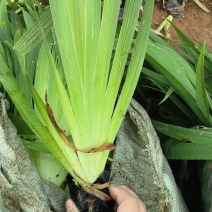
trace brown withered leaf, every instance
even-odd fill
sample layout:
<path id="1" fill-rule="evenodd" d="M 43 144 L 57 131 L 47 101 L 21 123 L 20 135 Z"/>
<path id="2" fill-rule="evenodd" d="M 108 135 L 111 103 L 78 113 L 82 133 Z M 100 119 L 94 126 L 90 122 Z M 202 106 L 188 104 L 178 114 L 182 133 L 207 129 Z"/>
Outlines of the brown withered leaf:
<path id="1" fill-rule="evenodd" d="M 111 151 L 115 149 L 115 146 L 112 144 L 107 142 L 98 147 L 97 147 L 81 150 L 75 147 L 69 140 L 63 131 L 64 130 L 61 130 L 56 121 L 54 117 L 53 112 L 49 104 L 48 103 L 48 96 L 46 91 L 45 97 L 46 109 L 49 117 L 52 123 L 59 134 L 67 145 L 72 149 L 76 151 L 87 153 L 101 152 L 107 150 Z"/>

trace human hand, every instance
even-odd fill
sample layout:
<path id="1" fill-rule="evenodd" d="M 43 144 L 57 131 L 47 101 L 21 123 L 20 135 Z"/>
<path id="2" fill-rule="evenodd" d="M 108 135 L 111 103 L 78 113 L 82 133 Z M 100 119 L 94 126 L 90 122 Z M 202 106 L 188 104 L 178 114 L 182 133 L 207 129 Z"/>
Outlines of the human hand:
<path id="1" fill-rule="evenodd" d="M 117 212 L 127 212 L 131 211 L 136 212 L 146 212 L 146 209 L 144 204 L 143 203 L 133 191 L 127 187 L 123 185 L 119 186 L 111 185 L 109 187 L 109 192 L 112 199 L 117 202 L 118 205 Z M 79 212 L 79 211 L 73 201 L 69 199 L 66 203 L 66 212 Z"/>
<path id="2" fill-rule="evenodd" d="M 109 188 L 110 195 L 112 198 L 112 199 L 116 201 L 118 205 L 117 212 L 127 212 L 131 211 L 136 212 L 146 212 L 146 208 L 144 204 L 143 203 L 133 191 L 127 187 L 123 185 L 119 186 L 110 185 Z"/>
<path id="3" fill-rule="evenodd" d="M 79 212 L 79 211 L 73 201 L 69 199 L 68 201 L 67 199 L 66 206 L 66 212 Z"/>

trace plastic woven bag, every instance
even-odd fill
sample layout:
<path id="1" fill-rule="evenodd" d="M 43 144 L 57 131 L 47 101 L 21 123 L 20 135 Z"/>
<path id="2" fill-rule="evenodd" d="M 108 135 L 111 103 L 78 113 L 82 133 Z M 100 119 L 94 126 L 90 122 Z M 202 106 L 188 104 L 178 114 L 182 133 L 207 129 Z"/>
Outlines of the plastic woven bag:
<path id="1" fill-rule="evenodd" d="M 114 160 L 118 161 L 118 163 L 114 162 L 112 166 L 112 172 L 111 176 L 115 176 L 113 180 L 114 184 L 124 184 L 131 188 L 142 200 L 145 204 L 148 212 L 155 212 L 159 211 L 168 212 L 184 212 L 188 211 L 183 199 L 178 189 L 168 163 L 163 155 L 157 135 L 145 110 L 134 100 L 132 100 L 125 118 L 119 131 L 117 138 L 116 148 L 114 154 Z"/>
<path id="2" fill-rule="evenodd" d="M 26 212 L 47 212 L 51 211 L 60 212 L 65 211 L 65 207 L 66 195 L 63 190 L 62 190 L 53 184 L 40 178 L 35 167 L 34 167 L 24 146 L 23 146 L 21 138 L 17 135 L 17 131 L 15 127 L 9 119 L 6 112 L 5 105 L 5 101 L 1 95 L 0 98 L 0 211 L 3 212 L 11 211 L 12 212 L 17 212 L 21 211 Z"/>
<path id="3" fill-rule="evenodd" d="M 198 165 L 198 170 L 201 184 L 202 196 L 203 203 L 204 207 L 204 211 L 207 212 L 211 212 L 212 210 L 212 161 L 200 161 Z"/>

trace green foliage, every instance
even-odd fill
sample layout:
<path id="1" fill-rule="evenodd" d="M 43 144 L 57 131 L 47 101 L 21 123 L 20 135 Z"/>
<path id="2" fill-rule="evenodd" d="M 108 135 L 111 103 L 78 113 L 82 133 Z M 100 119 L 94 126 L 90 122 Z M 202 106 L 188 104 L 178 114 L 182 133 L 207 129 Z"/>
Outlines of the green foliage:
<path id="1" fill-rule="evenodd" d="M 19 2 L 2 1 L 0 5 L 2 14 L 1 19 L 3 23 L 0 29 L 1 50 L 0 51 L 2 74 L 1 76 L 8 81 L 7 84 L 13 88 L 12 93 L 8 92 L 9 95 L 17 97 L 10 103 L 10 111 L 9 116 L 10 118 L 16 126 L 18 133 L 22 136 L 24 145 L 26 146 L 32 160 L 36 166 L 40 175 L 47 179 L 53 179 L 52 176 L 57 176 L 60 172 L 60 177 L 55 178 L 53 182 L 60 186 L 64 180 L 66 171 L 62 171 L 63 168 L 60 163 L 56 162 L 56 159 L 49 155 L 49 151 L 38 138 L 30 139 L 36 130 L 41 140 L 43 137 L 43 133 L 48 133 L 47 128 L 39 129 L 43 125 L 39 119 L 39 116 L 34 106 L 33 108 L 33 100 L 28 86 L 26 82 L 26 77 L 25 73 L 27 73 L 27 79 L 34 83 L 34 85 L 37 89 L 38 93 L 44 98 L 46 90 L 48 92 L 49 102 L 52 103 L 52 108 L 55 114 L 56 120 L 60 123 L 62 122 L 63 129 L 69 134 L 67 125 L 63 120 L 63 116 L 60 115 L 61 107 L 58 107 L 58 101 L 55 100 L 55 91 L 51 86 L 53 82 L 53 77 L 50 70 L 46 70 L 43 74 L 43 69 L 49 66 L 48 60 L 44 62 L 42 60 L 42 48 L 40 44 L 43 37 L 39 35 L 38 31 L 34 31 L 35 26 L 39 27 L 38 20 L 43 23 L 43 29 L 47 34 L 52 27 L 52 18 L 48 19 L 49 15 L 51 17 L 50 9 L 43 8 L 37 1 L 29 1 Z M 26 35 L 28 31 L 33 33 L 33 35 L 38 36 L 34 46 L 27 46 L 32 50 L 28 52 L 23 59 L 14 49 L 13 46 L 21 46 L 20 39 L 23 35 Z M 54 170 L 57 172 L 49 172 L 43 168 L 45 163 L 48 163 L 49 169 L 54 171 L 53 167 L 61 167 Z M 21 117 L 17 110 L 25 110 L 25 117 Z M 53 138 L 50 136 L 46 135 L 44 140 L 49 140 L 51 146 Z M 26 123 L 22 118 L 29 119 L 33 122 L 31 125 Z M 22 106 L 13 107 L 16 100 L 20 102 Z M 22 59 L 24 60 L 24 65 L 18 61 Z M 27 41 L 32 39 L 29 35 L 26 40 Z M 9 85 L 9 81 L 14 83 Z M 7 77 L 3 77 L 3 75 L 7 75 Z M 3 89 L 7 89 L 5 85 Z M 43 63 L 43 65 L 37 65 Z"/>
<path id="2" fill-rule="evenodd" d="M 208 13 L 211 13 L 209 9 L 199 0 L 194 0 L 195 3 L 203 10 Z"/>
<path id="3" fill-rule="evenodd" d="M 199 127 L 197 129 L 189 128 L 201 125 L 208 127 L 212 127 L 212 117 L 211 113 L 212 109 L 211 88 L 211 67 L 212 67 L 210 50 L 206 48 L 204 44 L 200 43 L 198 47 L 182 33 L 174 24 L 170 22 L 178 35 L 182 43 L 179 53 L 172 48 L 156 35 L 152 33 L 150 37 L 151 42 L 148 45 L 146 57 L 146 68 L 143 68 L 143 76 L 153 82 L 153 88 L 158 87 L 161 93 L 165 94 L 164 98 L 160 93 L 162 100 L 157 100 L 160 104 L 161 115 L 159 119 L 163 122 L 153 121 L 153 126 L 160 132 L 170 137 L 163 139 L 161 143 L 167 158 L 174 159 L 204 159 L 208 160 L 212 159 L 210 152 L 212 145 L 210 132 L 205 132 L 205 128 Z M 155 97 L 156 90 L 154 91 L 153 98 Z"/>
<path id="4" fill-rule="evenodd" d="M 141 0 L 127 0 L 125 4 L 123 23 L 119 34 L 116 34 L 119 11 L 121 1 L 114 0 L 104 1 L 103 7 L 100 0 L 91 1 L 57 0 L 50 0 L 50 8 L 43 9 L 38 5 L 37 10 L 39 14 L 34 22 L 25 13 L 26 25 L 30 25 L 26 32 L 18 38 L 16 43 L 11 42 L 10 46 L 17 59 L 19 71 L 23 79 L 23 83 L 14 78 L 14 74 L 4 56 L 0 56 L 0 80 L 24 120 L 45 145 L 48 150 L 55 155 L 60 162 L 79 184 L 92 183 L 96 180 L 103 170 L 110 151 L 104 149 L 100 152 L 88 153 L 72 150 L 70 143 L 80 150 L 100 147 L 105 144 L 112 144 L 117 133 L 133 94 L 139 77 L 147 46 L 151 22 L 154 1 L 150 0 L 146 3 L 139 31 L 135 32 L 140 8 Z M 44 96 L 47 90 L 48 103 L 53 111 L 53 115 L 47 110 Z M 72 140 L 67 144 L 63 138 L 71 134 Z M 127 59 L 133 42 L 134 48 L 129 62 Z M 52 121 L 52 117 L 54 117 L 59 127 Z M 115 41 L 117 44 L 115 50 L 113 49 Z M 31 67 L 33 60 L 35 65 Z"/>

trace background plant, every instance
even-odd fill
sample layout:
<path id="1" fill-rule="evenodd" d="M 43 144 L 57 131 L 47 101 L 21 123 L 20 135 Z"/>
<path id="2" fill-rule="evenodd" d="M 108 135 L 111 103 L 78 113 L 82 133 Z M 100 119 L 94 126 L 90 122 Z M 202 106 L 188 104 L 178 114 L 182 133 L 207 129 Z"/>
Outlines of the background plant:
<path id="1" fill-rule="evenodd" d="M 201 199 L 201 193 L 205 191 L 201 187 L 200 180 L 198 176 L 198 169 L 201 164 L 200 160 L 211 160 L 211 68 L 211 50 L 207 49 L 203 43 L 199 42 L 194 43 L 185 36 L 177 27 L 172 24 L 182 42 L 182 46 L 176 49 L 170 46 L 159 37 L 152 32 L 150 36 L 151 43 L 148 45 L 145 63 L 135 96 L 146 109 L 152 120 L 152 122 L 160 138 L 162 148 L 165 155 L 169 160 L 176 181 L 182 193 L 190 212 L 191 211 L 202 211 L 203 207 Z"/>
<path id="2" fill-rule="evenodd" d="M 200 43 L 198 47 L 183 34 L 177 27 L 172 24 L 183 44 L 180 49 L 181 55 L 161 39 L 152 33 L 146 56 L 146 68 L 143 69 L 143 75 L 153 82 L 154 94 L 158 92 L 161 99 L 158 103 L 160 103 L 160 120 L 167 123 L 153 121 L 154 127 L 160 132 L 170 137 L 172 137 L 165 142 L 161 142 L 164 152 L 169 159 L 211 159 L 211 129 L 210 131 L 211 123 L 211 54 L 210 50 Z"/>

